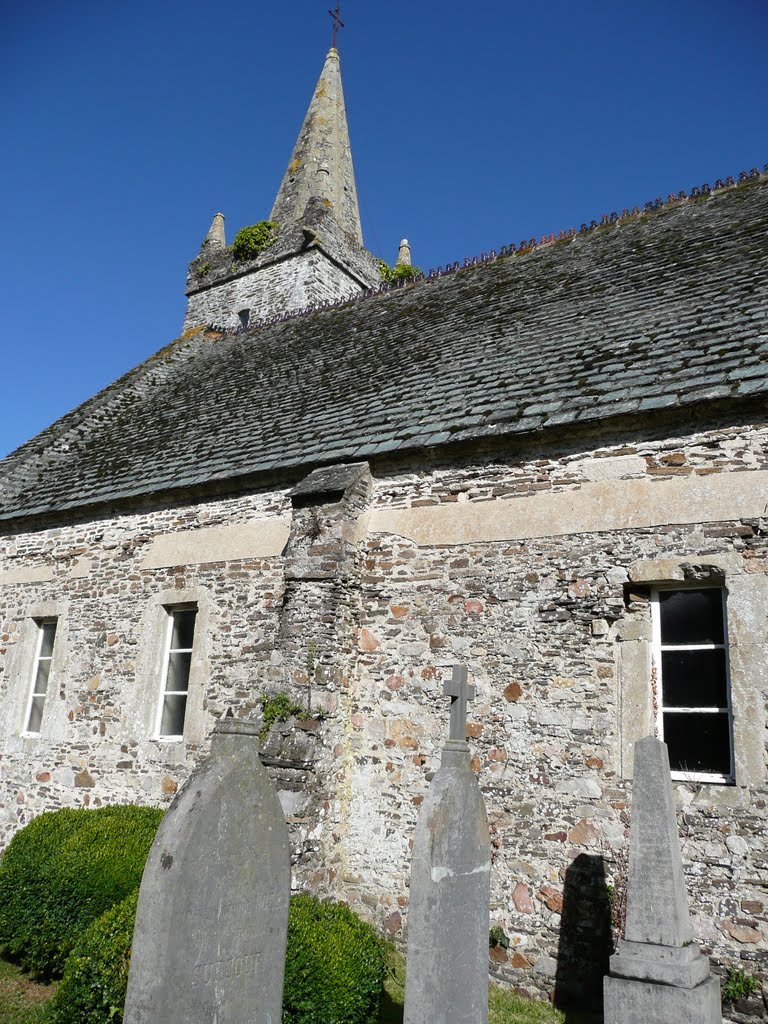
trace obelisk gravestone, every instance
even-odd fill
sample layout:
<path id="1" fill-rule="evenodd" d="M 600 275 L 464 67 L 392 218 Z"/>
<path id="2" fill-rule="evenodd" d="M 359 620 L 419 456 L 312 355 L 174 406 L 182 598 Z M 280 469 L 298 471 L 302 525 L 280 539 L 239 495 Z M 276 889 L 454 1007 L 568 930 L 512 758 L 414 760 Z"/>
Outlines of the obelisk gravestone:
<path id="1" fill-rule="evenodd" d="M 445 683 L 444 692 L 452 698 L 450 736 L 442 751 L 441 764 L 422 806 L 414 836 L 411 875 L 404 1024 L 486 1024 L 488 1015 L 488 946 L 491 854 L 485 804 L 470 763 L 469 748 L 465 740 L 467 700 L 474 697 L 474 688 L 467 685 L 467 668 L 455 666 L 451 682 Z"/>
<path id="2" fill-rule="evenodd" d="M 636 743 L 631 819 L 625 938 L 620 940 L 604 985 L 605 1024 L 721 1024 L 720 982 L 710 973 L 709 960 L 701 952 L 693 936 L 688 907 L 667 748 L 659 739 L 650 736 Z"/>
<path id="3" fill-rule="evenodd" d="M 124 1019 L 127 1024 L 280 1024 L 290 891 L 290 861 L 287 828 L 277 795 L 259 757 L 258 726 L 254 723 L 225 718 L 216 724 L 210 758 L 192 774 L 166 814 L 149 855 L 140 890 Z"/>

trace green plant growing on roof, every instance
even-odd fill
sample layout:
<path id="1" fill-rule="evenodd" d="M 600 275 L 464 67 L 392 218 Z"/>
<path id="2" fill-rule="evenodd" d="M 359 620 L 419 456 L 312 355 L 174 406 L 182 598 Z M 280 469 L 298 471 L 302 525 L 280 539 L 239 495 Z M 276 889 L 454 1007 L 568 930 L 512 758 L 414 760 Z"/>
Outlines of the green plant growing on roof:
<path id="1" fill-rule="evenodd" d="M 235 237 L 233 245 L 233 254 L 236 261 L 246 261 L 254 259 L 261 253 L 274 244 L 278 236 L 278 226 L 276 222 L 264 220 L 241 229 Z"/>
<path id="2" fill-rule="evenodd" d="M 385 260 L 379 258 L 378 262 L 380 275 L 383 282 L 387 284 L 396 284 L 401 281 L 413 280 L 423 275 L 419 267 L 406 264 L 400 264 L 390 267 Z"/>

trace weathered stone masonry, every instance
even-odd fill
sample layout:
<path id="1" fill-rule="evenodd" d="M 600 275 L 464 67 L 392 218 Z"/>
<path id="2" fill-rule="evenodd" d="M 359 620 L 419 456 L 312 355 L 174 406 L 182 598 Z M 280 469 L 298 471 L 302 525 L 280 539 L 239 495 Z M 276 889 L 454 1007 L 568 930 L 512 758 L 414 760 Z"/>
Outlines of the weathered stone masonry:
<path id="1" fill-rule="evenodd" d="M 555 986 L 566 873 L 578 856 L 604 857 L 609 881 L 626 842 L 629 764 L 626 755 L 632 741 L 652 727 L 648 586 L 695 573 L 720 573 L 728 592 L 737 769 L 736 786 L 686 784 L 676 787 L 696 932 L 707 954 L 763 971 L 766 958 L 765 758 L 767 561 L 764 486 L 767 427 L 681 430 L 668 439 L 653 439 L 651 429 L 603 437 L 595 450 L 574 439 L 519 456 L 490 448 L 484 456 L 449 462 L 391 460 L 352 468 L 335 480 L 320 476 L 296 488 L 110 515 L 6 536 L 0 568 L 0 681 L 4 722 L 2 826 L 4 838 L 44 808 L 121 801 L 164 803 L 204 752 L 215 716 L 257 714 L 261 691 L 284 689 L 322 718 L 275 728 L 264 747 L 292 828 L 296 882 L 342 897 L 398 937 L 407 925 L 409 841 L 443 738 L 442 677 L 455 661 L 467 662 L 478 692 L 467 727 L 489 809 L 495 847 L 492 918 L 510 934 L 511 948 L 494 952 L 499 975 L 533 992 Z M 161 607 L 195 600 L 199 622 L 184 744 L 150 739 L 158 692 Z M 52 686 L 40 739 L 19 737 L 29 683 L 31 618 L 54 613 L 60 621 Z M 596 503 L 605 523 L 629 519 L 631 526 L 560 533 L 556 518 L 547 536 L 535 527 L 570 496 L 573 517 L 592 524 Z M 745 516 L 724 521 L 710 519 L 713 480 L 739 495 Z M 418 543 L 406 534 L 439 527 L 443 517 L 446 535 L 470 533 L 469 541 Z M 649 487 L 654 499 L 637 512 L 631 487 Z M 701 520 L 696 519 L 700 489 L 709 488 Z M 173 565 L 175 543 L 185 560 Z"/>
<path id="2" fill-rule="evenodd" d="M 259 716 L 263 695 L 286 691 L 304 712 L 271 727 L 261 750 L 289 821 L 295 885 L 346 900 L 402 943 L 407 931 L 409 848 L 419 808 L 437 764 L 445 730 L 442 679 L 456 661 L 467 665 L 477 692 L 467 729 L 493 832 L 492 920 L 510 939 L 490 952 L 494 972 L 527 992 L 599 998 L 612 944 L 611 917 L 620 915 L 634 742 L 657 728 L 661 682 L 653 654 L 655 587 L 716 586 L 726 595 L 735 775 L 732 785 L 682 778 L 675 787 L 696 936 L 721 969 L 734 962 L 766 978 L 766 758 L 768 614 L 768 471 L 765 399 L 768 394 L 768 174 L 754 171 L 616 215 L 537 245 L 507 246 L 403 288 L 381 293 L 378 262 L 362 245 L 338 55 L 330 51 L 272 211 L 279 228 L 270 245 L 238 263 L 218 214 L 187 277 L 187 331 L 177 340 L 3 460 L 0 479 L 0 842 L 36 814 L 53 807 L 121 802 L 165 804 L 204 755 L 216 718 Z M 155 739 L 170 608 L 197 608 L 183 740 Z M 23 736 L 41 619 L 59 622 L 40 736 Z"/>

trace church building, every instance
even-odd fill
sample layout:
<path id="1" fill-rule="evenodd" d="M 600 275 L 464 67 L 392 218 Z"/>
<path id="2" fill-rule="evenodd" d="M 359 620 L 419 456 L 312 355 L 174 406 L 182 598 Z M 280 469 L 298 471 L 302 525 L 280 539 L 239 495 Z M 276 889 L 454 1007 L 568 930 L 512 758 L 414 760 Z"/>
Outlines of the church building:
<path id="1" fill-rule="evenodd" d="M 421 276 L 402 246 L 398 284 L 382 284 L 380 264 L 363 242 L 337 50 L 330 49 L 269 219 L 227 240 L 219 213 L 189 269 L 182 336 L 0 462 L 0 843 L 48 808 L 132 802 L 165 806 L 206 751 L 218 717 L 265 718 L 262 751 L 290 826 L 295 886 L 344 901 L 400 942 L 407 932 L 410 847 L 418 810 L 437 766 L 449 716 L 442 686 L 456 664 L 466 664 L 475 694 L 466 733 L 488 809 L 493 846 L 491 968 L 497 977 L 529 993 L 584 1002 L 600 991 L 625 882 L 634 741 L 653 733 L 668 744 L 696 937 L 721 971 L 733 964 L 764 978 L 768 967 L 768 418 L 768 173 L 754 170 L 538 241 L 531 239 Z"/>

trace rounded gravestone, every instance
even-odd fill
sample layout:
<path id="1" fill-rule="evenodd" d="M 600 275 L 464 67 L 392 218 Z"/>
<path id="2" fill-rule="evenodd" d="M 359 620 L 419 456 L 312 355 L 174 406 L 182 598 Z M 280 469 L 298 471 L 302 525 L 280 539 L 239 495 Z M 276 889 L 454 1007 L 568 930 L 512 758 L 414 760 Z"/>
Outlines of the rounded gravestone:
<path id="1" fill-rule="evenodd" d="M 141 884 L 124 1018 L 127 1024 L 280 1024 L 290 889 L 290 862 L 288 834 L 278 797 L 259 757 L 258 728 L 254 723 L 225 719 L 216 724 L 210 758 L 191 775 L 165 816 L 150 853 Z"/>

